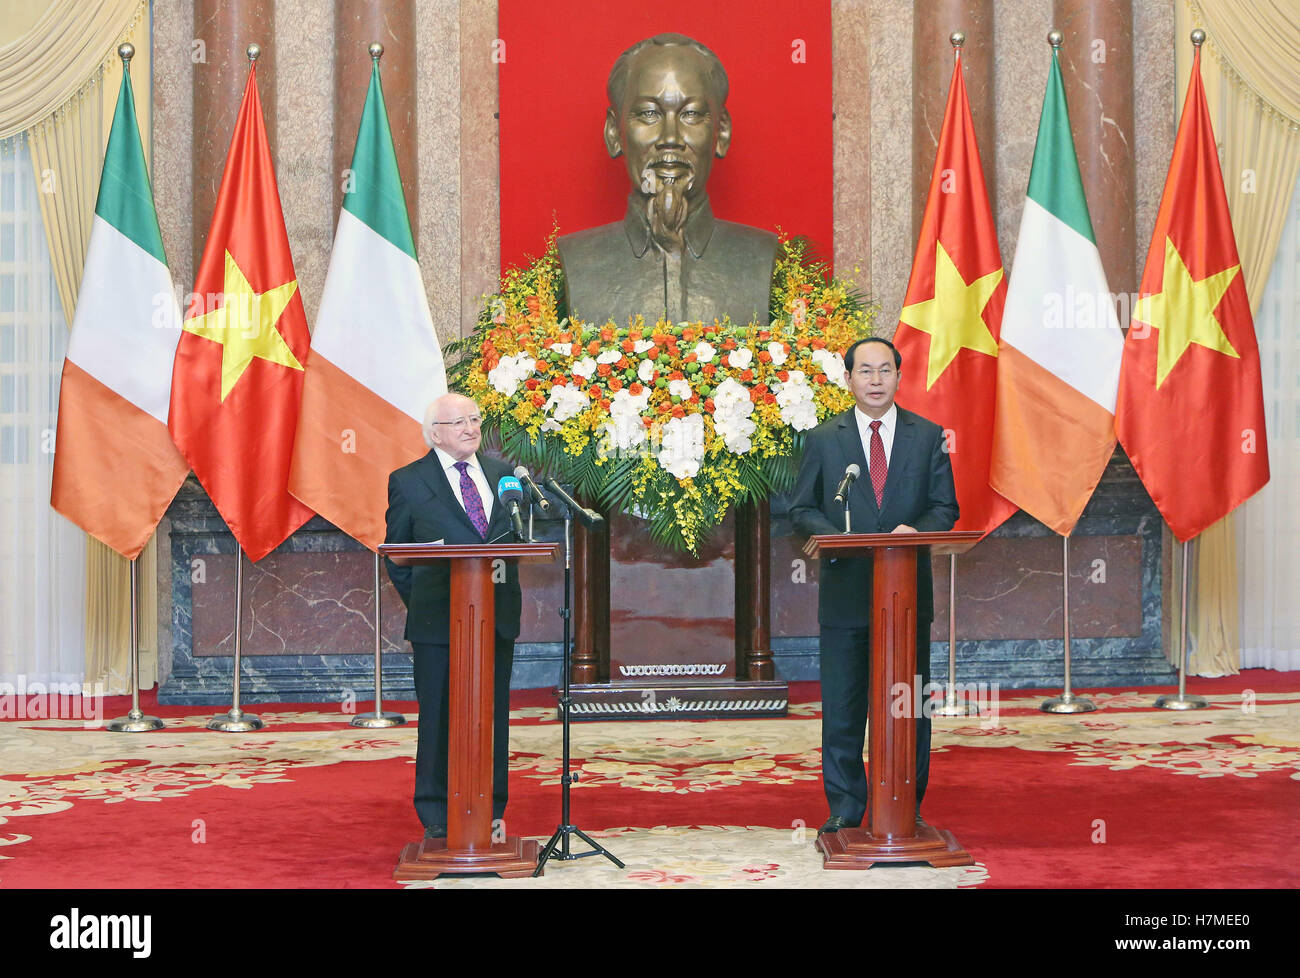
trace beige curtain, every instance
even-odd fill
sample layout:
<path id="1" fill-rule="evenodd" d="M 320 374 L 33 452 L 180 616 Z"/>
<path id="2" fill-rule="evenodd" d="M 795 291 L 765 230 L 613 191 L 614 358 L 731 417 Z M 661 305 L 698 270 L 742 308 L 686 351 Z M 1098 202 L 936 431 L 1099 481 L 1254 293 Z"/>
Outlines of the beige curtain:
<path id="1" fill-rule="evenodd" d="M 81 93 L 111 57 L 120 38 L 147 5 L 139 0 L 47 0 L 42 4 L 29 0 L 17 3 L 7 0 L 0 7 L 0 94 L 0 139 L 10 137 L 41 123 Z"/>
<path id="2" fill-rule="evenodd" d="M 39 4 L 0 0 L 0 19 L 11 36 L 0 36 L 0 136 L 24 131 L 32 155 L 44 227 L 55 278 L 67 322 L 71 325 L 92 224 L 102 162 L 122 75 L 122 64 L 116 52 L 119 43 L 129 40 L 137 51 L 132 63 L 135 102 L 147 160 L 150 156 L 151 87 L 150 42 L 147 0 L 52 0 L 41 13 Z M 85 683 L 102 683 L 106 693 L 125 693 L 130 691 L 130 563 L 93 538 L 87 537 L 86 590 Z M 141 689 L 157 683 L 157 616 L 156 543 L 152 540 L 137 562 Z"/>
<path id="3" fill-rule="evenodd" d="M 1293 0 L 1255 0 L 1249 4 L 1231 0 L 1181 0 L 1175 6 L 1177 87 L 1181 98 L 1188 84 L 1194 50 L 1188 38 L 1193 27 L 1202 27 L 1208 33 L 1200 63 L 1207 101 L 1219 146 L 1229 205 L 1251 308 L 1256 309 L 1273 262 L 1300 166 L 1300 4 Z M 1235 520 L 1231 514 L 1198 537 L 1193 548 L 1193 587 L 1189 603 L 1190 673 L 1209 676 L 1236 674 L 1240 661 Z M 1176 548 L 1175 569 L 1181 566 L 1180 548 Z"/>

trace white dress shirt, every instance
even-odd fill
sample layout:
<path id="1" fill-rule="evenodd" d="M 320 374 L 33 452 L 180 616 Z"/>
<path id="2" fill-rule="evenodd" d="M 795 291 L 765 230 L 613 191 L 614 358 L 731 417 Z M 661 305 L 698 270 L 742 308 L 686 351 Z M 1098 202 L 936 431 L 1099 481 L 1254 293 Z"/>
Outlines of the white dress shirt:
<path id="1" fill-rule="evenodd" d="M 895 403 L 891 404 L 887 412 L 879 419 L 881 423 L 879 433 L 883 442 L 887 468 L 890 463 L 892 455 L 892 445 L 896 428 L 898 411 Z M 872 432 L 870 425 L 873 420 L 859 409 L 856 405 L 854 411 L 863 447 L 864 453 L 869 465 L 871 456 L 870 447 Z"/>
<path id="2" fill-rule="evenodd" d="M 484 513 L 490 522 L 494 499 L 492 490 L 477 458 L 476 454 L 467 459 L 468 465 L 466 470 L 477 487 L 483 504 Z M 454 493 L 463 508 L 465 504 L 461 491 L 461 472 L 455 467 L 458 461 L 442 449 L 434 447 L 434 449 Z"/>

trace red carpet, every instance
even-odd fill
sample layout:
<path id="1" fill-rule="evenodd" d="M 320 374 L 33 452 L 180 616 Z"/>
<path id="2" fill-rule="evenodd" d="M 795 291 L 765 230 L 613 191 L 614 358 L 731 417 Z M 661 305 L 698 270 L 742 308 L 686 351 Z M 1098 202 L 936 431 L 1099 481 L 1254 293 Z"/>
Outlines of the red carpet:
<path id="1" fill-rule="evenodd" d="M 222 735 L 200 729 L 212 707 L 158 707 L 152 694 L 141 697 L 146 710 L 171 721 L 164 732 L 130 736 L 85 729 L 69 720 L 12 720 L 0 724 L 0 887 L 395 887 L 388 877 L 400 847 L 421 834 L 410 804 L 415 724 L 392 731 L 359 731 L 315 705 L 256 705 L 268 728 L 250 735 Z M 1300 824 L 1300 676 L 1259 670 L 1228 679 L 1192 682 L 1191 691 L 1212 697 L 1213 709 L 1186 714 L 1150 710 L 1151 692 L 1095 695 L 1102 710 L 1084 717 L 1048 717 L 1033 709 L 1041 694 L 1005 693 L 997 728 L 980 728 L 978 720 L 937 720 L 926 819 L 951 831 L 985 869 L 987 887 L 1296 887 L 1300 877 L 1292 855 Z M 826 815 L 818 765 L 815 683 L 792 683 L 792 716 L 784 720 L 574 724 L 574 746 L 584 778 L 573 792 L 573 820 L 584 829 L 700 825 L 814 829 Z M 515 696 L 509 834 L 548 837 L 559 820 L 558 727 L 544 716 L 553 699 L 547 691 L 524 691 Z M 129 698 L 109 698 L 103 716 L 125 713 Z M 1245 688 L 1257 695 L 1253 712 L 1239 708 Z M 414 703 L 388 705 L 413 716 Z"/>

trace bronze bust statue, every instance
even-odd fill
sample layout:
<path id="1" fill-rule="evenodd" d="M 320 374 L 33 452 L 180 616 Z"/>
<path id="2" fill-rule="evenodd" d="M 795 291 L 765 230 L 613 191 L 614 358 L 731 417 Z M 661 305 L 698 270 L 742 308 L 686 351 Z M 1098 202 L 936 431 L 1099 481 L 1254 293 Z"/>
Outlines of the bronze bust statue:
<path id="1" fill-rule="evenodd" d="M 731 144 L 731 118 L 725 107 L 729 81 L 720 60 L 709 48 L 681 34 L 661 34 L 633 45 L 616 60 L 607 83 L 608 108 L 604 128 L 605 145 L 612 158 L 624 157 L 632 188 L 623 220 L 559 237 L 558 246 L 564 270 L 569 313 L 589 323 L 602 324 L 611 319 L 623 327 L 633 315 L 643 314 L 649 323 L 664 314 L 670 321 L 711 321 L 729 316 L 733 323 L 767 322 L 777 239 L 771 232 L 714 218 L 706 193 L 713 157 L 722 158 Z"/>

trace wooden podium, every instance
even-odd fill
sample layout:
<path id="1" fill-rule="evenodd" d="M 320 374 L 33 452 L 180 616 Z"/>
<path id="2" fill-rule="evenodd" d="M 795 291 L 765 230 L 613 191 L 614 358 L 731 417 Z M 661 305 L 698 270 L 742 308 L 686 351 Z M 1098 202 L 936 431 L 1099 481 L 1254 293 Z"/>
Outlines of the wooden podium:
<path id="1" fill-rule="evenodd" d="M 928 546 L 937 554 L 965 553 L 983 536 L 980 532 L 928 532 L 897 534 L 845 534 L 812 536 L 805 552 L 823 559 L 873 557 L 872 594 L 862 596 L 871 602 L 871 652 L 868 739 L 868 775 L 869 799 L 865 826 L 821 835 L 816 846 L 824 855 L 824 869 L 865 869 L 882 862 L 926 862 L 936 867 L 971 865 L 974 861 L 949 832 L 921 822 L 916 815 L 916 715 L 920 691 L 913 690 L 905 716 L 895 716 L 891 708 L 895 683 L 913 687 L 916 670 L 917 610 L 917 561 L 921 548 Z"/>
<path id="2" fill-rule="evenodd" d="M 503 877 L 531 876 L 538 864 L 538 842 L 510 836 L 496 843 L 492 841 L 494 667 L 495 623 L 493 566 L 496 561 L 554 561 L 559 544 L 492 543 L 476 545 L 384 544 L 378 550 L 399 566 L 427 565 L 440 560 L 450 561 L 450 628 L 448 794 L 448 833 L 446 839 L 424 839 L 404 846 L 393 874 L 395 880 L 427 880 L 444 874 L 493 873 Z"/>

